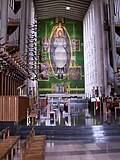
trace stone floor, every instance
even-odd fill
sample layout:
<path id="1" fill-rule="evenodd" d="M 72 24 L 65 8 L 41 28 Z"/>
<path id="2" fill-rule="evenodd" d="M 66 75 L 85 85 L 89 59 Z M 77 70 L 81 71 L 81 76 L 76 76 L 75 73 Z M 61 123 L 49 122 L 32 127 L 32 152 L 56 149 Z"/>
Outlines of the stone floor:
<path id="1" fill-rule="evenodd" d="M 115 141 L 99 141 L 88 143 L 84 142 L 81 140 L 47 140 L 46 143 L 46 153 L 45 160 L 120 160 L 120 142 L 119 140 L 114 142 Z M 57 115 L 57 119 L 54 124 L 50 124 L 50 119 L 46 119 L 42 118 L 43 119 L 38 119 L 38 125 L 44 125 L 53 126 L 58 125 L 63 126 L 61 125 L 70 126 L 84 126 L 89 125 L 87 126 L 97 125 L 101 125 L 101 126 L 105 124 L 111 125 L 112 124 L 120 124 L 120 114 L 119 116 L 118 114 L 116 119 L 114 113 L 112 114 L 107 115 L 107 114 L 100 116 L 100 112 L 96 110 L 96 116 L 93 115 L 93 112 L 89 112 L 88 108 L 81 108 L 77 107 L 79 108 L 75 108 L 73 114 L 67 115 L 61 114 L 59 110 L 58 109 Z M 20 155 L 19 153 L 14 159 L 14 160 L 18 160 Z"/>
<path id="2" fill-rule="evenodd" d="M 46 145 L 46 151 L 45 160 L 120 160 L 120 142 L 116 142 L 98 143 L 85 143 L 79 140 L 75 141 L 77 140 L 63 141 L 65 140 L 47 140 Z M 20 160 L 20 153 L 19 151 L 17 155 L 16 154 L 13 160 Z"/>
<path id="3" fill-rule="evenodd" d="M 80 141 L 76 140 L 78 141 L 73 140 L 75 141 L 66 141 L 52 140 L 48 140 L 46 144 L 46 155 L 45 160 L 120 160 L 120 142 L 116 142 L 102 143 L 84 143 Z"/>

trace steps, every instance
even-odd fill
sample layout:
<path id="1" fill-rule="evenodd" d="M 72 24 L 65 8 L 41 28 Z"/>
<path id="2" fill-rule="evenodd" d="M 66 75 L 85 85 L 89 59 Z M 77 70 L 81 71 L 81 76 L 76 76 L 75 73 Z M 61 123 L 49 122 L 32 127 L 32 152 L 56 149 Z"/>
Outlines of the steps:
<path id="1" fill-rule="evenodd" d="M 100 125 L 96 126 L 37 126 L 33 127 L 35 128 L 36 135 L 46 135 L 47 139 L 50 140 L 80 140 L 88 143 L 91 142 L 97 142 L 114 141 L 119 141 L 120 139 L 120 125 Z M 30 131 L 32 127 L 33 126 L 20 126 L 12 128 L 17 134 L 21 135 L 21 139 L 25 139 Z"/>

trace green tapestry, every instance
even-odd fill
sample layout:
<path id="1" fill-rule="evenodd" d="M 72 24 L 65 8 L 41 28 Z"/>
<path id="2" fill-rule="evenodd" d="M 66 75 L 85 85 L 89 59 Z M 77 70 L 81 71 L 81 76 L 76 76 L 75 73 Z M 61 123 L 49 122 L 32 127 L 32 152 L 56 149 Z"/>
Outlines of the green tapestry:
<path id="1" fill-rule="evenodd" d="M 84 93 L 84 64 L 83 43 L 83 26 L 82 22 L 81 22 L 74 20 L 63 18 L 54 18 L 50 19 L 38 21 L 37 43 L 38 43 L 37 47 L 38 53 L 38 77 L 39 81 L 38 82 L 39 94 L 54 93 Z"/>

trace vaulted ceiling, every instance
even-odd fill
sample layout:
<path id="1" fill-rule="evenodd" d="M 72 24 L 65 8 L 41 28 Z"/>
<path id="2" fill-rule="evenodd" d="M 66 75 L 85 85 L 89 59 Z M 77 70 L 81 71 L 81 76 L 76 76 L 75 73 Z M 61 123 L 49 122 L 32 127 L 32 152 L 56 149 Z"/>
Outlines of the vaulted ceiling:
<path id="1" fill-rule="evenodd" d="M 46 19 L 50 18 L 59 17 L 63 17 L 72 19 L 82 21 L 89 7 L 92 0 L 34 0 L 35 12 L 38 20 Z M 66 10 L 66 7 L 70 7 L 70 10 Z"/>

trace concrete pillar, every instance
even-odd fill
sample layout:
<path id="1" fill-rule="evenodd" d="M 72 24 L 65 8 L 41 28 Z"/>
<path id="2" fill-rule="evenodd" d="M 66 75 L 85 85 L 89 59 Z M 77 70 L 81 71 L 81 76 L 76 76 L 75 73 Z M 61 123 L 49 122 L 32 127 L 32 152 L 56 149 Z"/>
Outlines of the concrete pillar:
<path id="1" fill-rule="evenodd" d="M 115 30 L 114 17 L 114 1 L 113 0 L 109 0 L 110 8 L 110 21 L 111 35 L 111 42 L 112 52 L 113 64 L 113 68 L 115 72 L 117 72 L 116 59 L 116 51 L 115 38 Z"/>
<path id="2" fill-rule="evenodd" d="M 98 34 L 99 36 L 99 40 L 97 41 L 100 41 L 100 44 L 98 45 L 99 49 L 99 60 L 98 58 L 99 64 L 99 75 L 98 79 L 100 79 L 99 84 L 99 89 L 101 85 L 102 89 L 102 91 L 105 92 L 104 77 L 104 64 L 103 49 L 103 44 L 104 46 L 103 42 L 103 38 L 102 40 L 103 36 L 104 32 L 103 34 L 104 27 L 103 29 L 104 21 L 104 16 L 102 12 L 103 10 L 101 9 L 103 9 L 101 5 L 102 2 L 99 0 L 98 2 L 97 0 L 97 5 L 96 5 L 98 13 L 99 18 L 98 19 L 98 24 L 99 28 L 98 26 L 99 30 L 98 28 L 99 32 Z"/>
<path id="3" fill-rule="evenodd" d="M 108 84 L 107 74 L 108 70 L 108 62 L 109 64 L 108 60 L 109 54 L 109 50 L 108 45 L 109 47 L 108 42 L 108 36 L 107 38 L 108 34 L 108 31 L 105 31 L 104 26 L 104 19 L 105 21 L 104 17 L 104 13 L 105 15 L 104 10 L 104 5 L 107 5 L 103 3 L 105 3 L 104 0 L 101 0 L 100 3 L 101 21 L 101 25 L 102 23 L 101 28 L 102 26 L 101 35 L 102 36 L 101 39 L 103 44 L 101 45 L 103 46 L 102 49 L 103 63 L 104 68 L 103 69 L 103 77 L 104 77 L 103 81 L 104 85 L 102 89 L 102 94 L 106 94 L 104 95 L 106 96 L 110 94 L 110 86 Z"/>
<path id="4" fill-rule="evenodd" d="M 26 39 L 26 0 L 21 0 L 21 15 L 20 30 L 20 58 L 23 59 L 24 62 L 25 49 Z"/>
<path id="5" fill-rule="evenodd" d="M 27 6 L 26 7 L 26 41 L 28 37 L 27 38 L 27 34 L 28 36 L 29 34 L 30 29 L 28 29 L 28 25 L 32 24 L 31 23 L 31 0 L 27 0 L 26 4 Z"/>
<path id="6" fill-rule="evenodd" d="M 115 31 L 114 16 L 114 0 L 109 0 L 110 10 L 110 24 L 111 36 L 111 40 L 112 54 L 113 65 L 114 75 L 115 76 L 116 71 L 117 72 L 116 57 L 116 51 L 115 36 Z M 114 77 L 114 93 L 117 93 L 118 86 L 117 85 L 116 78 Z"/>
<path id="7" fill-rule="evenodd" d="M 96 47 L 96 60 L 97 64 L 96 62 L 97 66 L 96 64 L 97 70 L 97 86 L 101 87 L 99 86 L 103 85 L 103 72 L 102 74 L 103 70 L 103 61 L 102 52 L 102 48 L 101 33 L 101 19 L 100 4 L 100 0 L 95 0 L 95 23 L 94 21 L 95 25 L 95 31 Z"/>
<path id="8" fill-rule="evenodd" d="M 1 40 L 1 44 L 5 44 L 7 40 L 7 27 L 8 13 L 8 0 L 1 0 L 1 33 L 0 38 L 3 37 Z"/>

